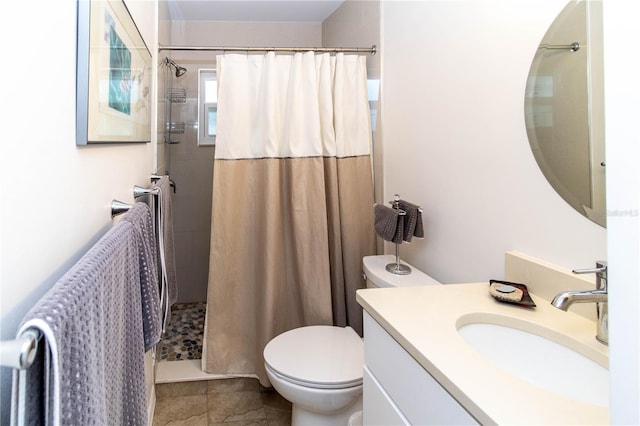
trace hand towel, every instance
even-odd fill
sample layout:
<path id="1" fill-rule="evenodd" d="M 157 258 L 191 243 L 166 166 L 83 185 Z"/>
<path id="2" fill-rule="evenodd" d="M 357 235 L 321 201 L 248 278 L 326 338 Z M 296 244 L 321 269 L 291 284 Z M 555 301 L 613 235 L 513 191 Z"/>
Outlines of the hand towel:
<path id="1" fill-rule="evenodd" d="M 375 221 L 374 226 L 377 234 L 386 241 L 397 243 L 401 243 L 403 238 L 404 221 L 404 217 L 398 209 L 391 208 L 377 203 L 374 207 Z"/>
<path id="2" fill-rule="evenodd" d="M 121 221 L 126 221 L 132 224 L 135 234 L 139 253 L 138 253 L 140 277 L 140 283 L 143 320 L 143 330 L 145 346 L 145 350 L 149 350 L 160 341 L 162 331 L 158 273 L 156 244 L 156 240 L 151 211 L 148 205 L 138 201 L 122 216 Z"/>
<path id="3" fill-rule="evenodd" d="M 417 238 L 424 238 L 424 230 L 422 218 L 422 213 L 419 207 L 416 214 L 416 224 L 413 235 Z"/>
<path id="4" fill-rule="evenodd" d="M 399 208 L 407 213 L 406 214 L 404 223 L 403 240 L 407 242 L 411 242 L 413 236 L 420 238 L 424 237 L 420 207 L 414 204 L 404 200 L 399 200 Z"/>
<path id="5" fill-rule="evenodd" d="M 147 419 L 142 312 L 139 263 L 139 250 L 133 225 L 125 220 L 114 225 L 73 267 L 60 278 L 26 315 L 18 331 L 18 336 L 31 328 L 38 329 L 42 335 L 37 362 L 29 368 L 15 373 L 13 401 L 24 424 L 85 425 L 147 425 Z"/>

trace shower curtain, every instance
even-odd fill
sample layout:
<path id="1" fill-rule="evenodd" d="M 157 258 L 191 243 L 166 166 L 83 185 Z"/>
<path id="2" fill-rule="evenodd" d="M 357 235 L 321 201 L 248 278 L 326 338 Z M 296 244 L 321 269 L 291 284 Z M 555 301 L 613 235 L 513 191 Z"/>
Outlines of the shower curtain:
<path id="1" fill-rule="evenodd" d="M 208 373 L 257 376 L 263 385 L 269 385 L 263 364 L 263 349 L 270 339 L 287 330 L 306 325 L 349 325 L 362 334 L 362 311 L 355 301 L 355 291 L 363 286 L 361 258 L 375 253 L 370 115 L 367 96 L 366 57 L 357 55 L 300 53 L 291 55 L 269 52 L 264 55 L 226 54 L 217 57 L 218 87 L 218 118 L 214 172 L 211 246 L 203 368 Z"/>

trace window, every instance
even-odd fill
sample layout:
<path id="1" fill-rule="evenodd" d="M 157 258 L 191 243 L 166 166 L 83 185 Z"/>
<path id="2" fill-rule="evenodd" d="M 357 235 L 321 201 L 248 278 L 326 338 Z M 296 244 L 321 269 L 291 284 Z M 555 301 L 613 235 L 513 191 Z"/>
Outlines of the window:
<path id="1" fill-rule="evenodd" d="M 371 125 L 372 133 L 375 133 L 376 128 L 377 116 L 377 108 L 379 99 L 380 85 L 380 79 L 368 79 L 367 81 L 368 97 L 370 109 L 371 119 Z"/>
<path id="2" fill-rule="evenodd" d="M 198 136 L 198 146 L 210 146 L 215 145 L 216 132 L 217 128 L 217 88 L 216 71 L 211 69 L 200 69 L 199 74 L 198 118 L 199 125 Z"/>

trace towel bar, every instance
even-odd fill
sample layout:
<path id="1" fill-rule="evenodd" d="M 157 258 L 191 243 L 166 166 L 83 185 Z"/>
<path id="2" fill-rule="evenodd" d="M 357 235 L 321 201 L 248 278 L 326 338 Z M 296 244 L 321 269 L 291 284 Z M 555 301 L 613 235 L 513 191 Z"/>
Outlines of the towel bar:
<path id="1" fill-rule="evenodd" d="M 150 189 L 141 187 L 137 185 L 136 184 L 133 188 L 133 190 L 134 198 L 138 198 L 145 195 L 149 194 L 158 195 L 160 191 L 159 188 L 152 188 Z"/>
<path id="2" fill-rule="evenodd" d="M 27 329 L 19 338 L 12 340 L 0 342 L 0 366 L 5 367 L 10 367 L 16 369 L 26 369 L 30 367 L 34 360 L 37 352 L 38 341 L 40 337 L 40 332 L 35 329 Z"/>
<path id="3" fill-rule="evenodd" d="M 395 209 L 396 204 L 394 203 L 398 203 L 400 201 L 398 193 L 397 195 L 396 193 L 396 197 L 398 197 L 398 200 L 391 201 L 387 202 L 392 205 Z M 420 207 L 417 208 L 420 213 L 423 213 L 423 209 Z M 403 210 L 399 209 L 402 212 L 404 212 Z M 399 213 L 401 214 L 403 213 Z M 375 204 L 374 205 L 375 207 Z M 405 213 L 406 215 L 406 212 Z"/>
<path id="4" fill-rule="evenodd" d="M 113 218 L 118 215 L 126 212 L 131 209 L 132 205 L 113 199 L 111 205 L 111 217 Z"/>
<path id="5" fill-rule="evenodd" d="M 152 181 L 156 181 L 162 178 L 163 176 L 155 174 L 152 174 L 150 178 L 151 178 Z M 176 185 L 174 181 L 170 179 L 169 178 L 170 185 L 173 189 L 174 194 L 176 191 Z"/>
<path id="6" fill-rule="evenodd" d="M 395 263 L 391 263 L 386 266 L 386 270 L 392 274 L 401 275 L 407 275 L 412 272 L 410 267 L 400 262 L 399 247 L 402 242 L 395 244 Z M 394 194 L 394 200 L 389 202 L 394 209 L 398 210 L 399 214 L 405 216 L 407 213 L 399 207 L 401 198 L 399 194 Z"/>

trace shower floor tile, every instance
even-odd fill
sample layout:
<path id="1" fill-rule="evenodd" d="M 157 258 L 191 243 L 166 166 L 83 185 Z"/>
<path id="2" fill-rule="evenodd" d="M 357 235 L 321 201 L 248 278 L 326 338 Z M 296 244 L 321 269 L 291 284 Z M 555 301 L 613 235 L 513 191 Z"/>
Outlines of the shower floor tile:
<path id="1" fill-rule="evenodd" d="M 193 303 L 177 303 L 172 306 L 171 311 L 171 317 L 167 326 L 167 330 L 162 339 L 159 345 L 159 353 L 161 361 L 197 360 L 202 358 L 202 347 L 206 306 L 206 302 L 197 302 Z"/>

